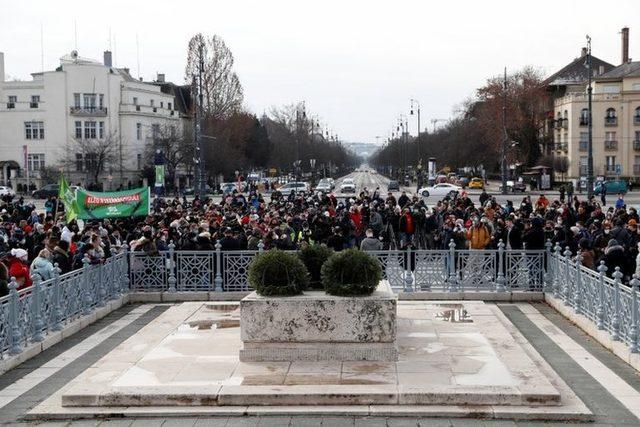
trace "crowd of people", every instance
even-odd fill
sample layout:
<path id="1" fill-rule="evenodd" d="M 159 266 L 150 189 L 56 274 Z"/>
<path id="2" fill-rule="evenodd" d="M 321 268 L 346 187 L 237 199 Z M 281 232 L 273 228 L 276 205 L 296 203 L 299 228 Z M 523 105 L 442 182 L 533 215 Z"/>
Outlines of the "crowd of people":
<path id="1" fill-rule="evenodd" d="M 31 286 L 34 273 L 44 280 L 54 277 L 56 265 L 62 274 L 81 267 L 85 258 L 92 264 L 97 264 L 128 246 L 131 251 L 142 251 L 152 255 L 168 250 L 171 242 L 177 250 L 214 251 L 218 242 L 223 251 L 269 249 L 291 250 L 307 245 L 324 244 L 336 251 L 356 247 L 366 250 L 402 249 L 448 249 L 451 241 L 460 249 L 496 249 L 501 240 L 507 249 L 544 249 L 547 241 L 570 250 L 573 256 L 580 253 L 584 266 L 594 269 L 602 259 L 607 267 L 609 276 L 618 266 L 627 279 L 640 270 L 637 260 L 640 237 L 636 208 L 627 208 L 621 194 L 614 205 L 604 207 L 595 198 L 581 200 L 576 196 L 551 200 L 541 194 L 536 197 L 524 196 L 518 204 L 510 200 L 502 204 L 484 191 L 476 204 L 465 191 L 453 198 L 447 197 L 432 204 L 424 198 L 402 192 L 398 197 L 380 190 L 363 188 L 359 194 L 346 197 L 330 193 L 282 193 L 276 190 L 266 194 L 255 191 L 227 194 L 221 198 L 154 198 L 149 215 L 144 217 L 64 222 L 64 207 L 53 199 L 48 200 L 42 212 L 23 199 L 4 198 L 0 204 L 0 295 L 6 295 L 9 277 L 15 277 L 20 288 Z"/>

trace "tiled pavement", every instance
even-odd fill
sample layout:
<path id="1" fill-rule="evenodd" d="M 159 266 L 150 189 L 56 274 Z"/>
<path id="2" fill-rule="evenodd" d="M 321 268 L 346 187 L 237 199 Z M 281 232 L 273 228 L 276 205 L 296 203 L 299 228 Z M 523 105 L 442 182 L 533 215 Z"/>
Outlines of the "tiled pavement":
<path id="1" fill-rule="evenodd" d="M 596 422 L 583 425 L 598 426 L 639 426 L 640 420 L 634 416 L 636 399 L 640 397 L 640 378 L 637 372 L 590 338 L 545 304 L 505 304 L 500 306 L 503 312 L 535 348 L 572 388 L 596 415 Z M 20 421 L 21 416 L 72 379 L 168 308 L 164 305 L 127 306 L 113 313 L 13 370 L 0 377 L 0 425 L 34 425 Z M 260 417 L 173 418 L 163 419 L 154 418 L 95 420 L 82 420 L 66 422 L 44 422 L 39 425 L 56 426 L 213 426 L 252 426 L 350 426 L 395 427 L 414 426 L 523 426 L 558 425 L 558 422 L 551 423 L 518 421 L 467 419 L 434 419 L 403 417 L 264 416 Z M 617 398 L 621 382 L 626 393 L 621 399 Z"/>

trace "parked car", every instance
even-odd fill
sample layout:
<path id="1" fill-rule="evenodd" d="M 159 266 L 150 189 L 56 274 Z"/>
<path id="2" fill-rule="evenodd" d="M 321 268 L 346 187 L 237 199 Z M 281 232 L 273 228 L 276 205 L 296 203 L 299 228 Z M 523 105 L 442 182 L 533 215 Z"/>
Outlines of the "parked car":
<path id="1" fill-rule="evenodd" d="M 470 180 L 468 185 L 469 189 L 484 189 L 484 181 L 480 178 L 475 177 Z"/>
<path id="2" fill-rule="evenodd" d="M 58 196 L 59 192 L 59 184 L 47 184 L 39 189 L 32 192 L 32 197 L 38 199 L 45 199 L 48 197 Z"/>
<path id="3" fill-rule="evenodd" d="M 387 187 L 387 191 L 391 192 L 392 191 L 400 191 L 400 186 L 398 181 L 392 180 L 388 183 Z"/>
<path id="4" fill-rule="evenodd" d="M 514 193 L 517 192 L 525 192 L 526 190 L 526 185 L 522 179 L 521 178 L 517 180 L 507 180 L 506 184 L 507 186 L 507 191 Z"/>
<path id="5" fill-rule="evenodd" d="M 289 182 L 279 188 L 279 191 L 284 194 L 290 193 L 293 189 L 296 193 L 301 192 L 307 192 L 311 189 L 310 188 L 309 184 L 306 182 Z"/>
<path id="6" fill-rule="evenodd" d="M 462 188 L 456 185 L 448 183 L 439 183 L 429 187 L 424 187 L 418 190 L 418 194 L 424 197 L 435 196 L 454 196 L 458 194 L 462 189 Z"/>
<path id="7" fill-rule="evenodd" d="M 460 177 L 458 180 L 458 185 L 462 187 L 463 189 L 467 187 L 469 185 L 469 181 L 470 181 L 468 177 Z"/>
<path id="8" fill-rule="evenodd" d="M 624 194 L 628 191 L 627 182 L 622 180 L 618 181 L 613 180 L 609 181 L 603 181 L 596 183 L 594 190 L 594 195 L 601 195 L 603 183 L 606 188 L 607 194 L 620 194 L 620 193 Z"/>
<path id="9" fill-rule="evenodd" d="M 355 193 L 356 191 L 356 186 L 354 180 L 350 178 L 345 178 L 342 182 L 340 186 L 340 191 L 343 193 Z"/>
<path id="10" fill-rule="evenodd" d="M 10 187 L 4 186 L 0 186 L 0 197 L 9 196 L 15 196 L 15 194 L 14 190 Z"/>

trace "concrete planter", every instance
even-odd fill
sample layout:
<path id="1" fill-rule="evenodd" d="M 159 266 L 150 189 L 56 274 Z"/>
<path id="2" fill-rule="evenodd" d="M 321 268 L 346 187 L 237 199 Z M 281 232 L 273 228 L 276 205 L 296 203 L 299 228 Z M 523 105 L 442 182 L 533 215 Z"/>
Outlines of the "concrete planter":
<path id="1" fill-rule="evenodd" d="M 309 291 L 300 296 L 288 297 L 265 297 L 252 293 L 240 301 L 241 317 L 241 336 L 244 346 L 240 351 L 240 361 L 308 361 L 329 360 L 352 361 L 360 360 L 381 361 L 397 361 L 396 334 L 396 317 L 397 299 L 387 282 L 381 282 L 376 290 L 370 297 L 341 297 L 329 295 L 321 291 Z"/>

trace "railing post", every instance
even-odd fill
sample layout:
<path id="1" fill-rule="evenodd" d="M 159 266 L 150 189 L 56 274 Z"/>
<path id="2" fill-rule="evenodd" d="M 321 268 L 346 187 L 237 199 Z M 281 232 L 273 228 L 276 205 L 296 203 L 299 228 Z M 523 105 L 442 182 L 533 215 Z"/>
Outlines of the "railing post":
<path id="1" fill-rule="evenodd" d="M 40 342 L 44 340 L 43 332 L 44 328 L 44 323 L 42 317 L 42 279 L 40 274 L 36 273 L 31 276 L 33 284 L 32 287 L 32 302 L 30 306 L 31 314 L 33 317 L 33 327 L 31 339 L 32 342 Z"/>
<path id="2" fill-rule="evenodd" d="M 631 353 L 638 353 L 638 291 L 639 281 L 636 275 L 634 275 L 631 281 L 632 309 L 632 323 L 629 332 L 629 338 L 630 342 L 629 345 Z"/>
<path id="3" fill-rule="evenodd" d="M 82 272 L 83 294 L 83 306 L 82 315 L 88 315 L 91 313 L 93 300 L 91 293 L 91 286 L 89 270 L 90 270 L 90 261 L 88 255 L 85 254 L 85 256 L 82 260 Z"/>
<path id="4" fill-rule="evenodd" d="M 571 267 L 571 262 L 570 258 L 571 256 L 571 252 L 568 246 L 567 246 L 564 252 L 565 262 L 565 280 L 563 296 L 564 300 L 564 305 L 570 306 L 571 302 L 571 275 L 570 271 Z"/>
<path id="5" fill-rule="evenodd" d="M 553 296 L 557 299 L 561 297 L 560 287 L 561 285 L 560 257 L 562 252 L 561 246 L 557 243 L 554 249 L 554 255 L 553 265 L 554 263 L 553 271 L 554 269 L 553 278 Z"/>
<path id="6" fill-rule="evenodd" d="M 222 259 L 221 244 L 219 239 L 215 245 L 216 269 L 215 277 L 214 282 L 215 288 L 215 292 L 223 292 L 223 281 L 221 273 L 222 263 Z"/>
<path id="7" fill-rule="evenodd" d="M 505 285 L 506 281 L 504 273 L 504 267 L 505 245 L 501 238 L 498 244 L 498 249 L 497 253 L 498 259 L 498 271 L 496 281 L 496 292 L 504 292 L 507 290 Z"/>
<path id="8" fill-rule="evenodd" d="M 458 292 L 457 282 L 455 260 L 455 253 L 456 247 L 455 243 L 453 239 L 451 239 L 449 245 L 449 276 L 448 280 L 449 284 L 448 292 Z"/>
<path id="9" fill-rule="evenodd" d="M 579 251 L 576 256 L 575 262 L 576 274 L 575 287 L 573 299 L 574 312 L 577 314 L 581 314 L 582 310 L 581 304 L 583 287 L 582 286 L 582 257 Z"/>
<path id="10" fill-rule="evenodd" d="M 543 261 L 544 270 L 543 279 L 544 283 L 543 292 L 548 292 L 552 291 L 553 287 L 553 276 L 551 262 L 552 264 L 552 243 L 548 238 L 545 244 L 545 257 Z"/>
<path id="11" fill-rule="evenodd" d="M 619 267 L 616 267 L 613 274 L 614 282 L 614 307 L 611 326 L 612 326 L 612 339 L 615 341 L 620 341 L 620 288 L 621 284 L 620 281 L 623 275 Z"/>
<path id="12" fill-rule="evenodd" d="M 62 292 L 60 276 L 61 270 L 58 265 L 58 263 L 55 263 L 53 272 L 54 278 L 53 291 L 52 295 L 53 301 L 52 300 L 53 308 L 52 306 L 53 314 L 53 321 L 51 327 L 51 331 L 58 331 L 62 330 L 62 312 L 61 303 L 62 299 L 61 296 Z"/>
<path id="13" fill-rule="evenodd" d="M 175 249 L 175 245 L 172 240 L 168 246 L 169 250 L 169 258 L 167 263 L 168 273 L 169 271 L 168 278 L 168 292 L 173 293 L 177 292 L 176 283 L 177 283 L 174 265 L 175 267 L 174 258 L 175 254 L 174 253 Z"/>
<path id="14" fill-rule="evenodd" d="M 263 240 L 260 240 L 258 243 L 257 248 L 258 246 L 258 252 L 261 253 L 264 251 L 264 247 L 265 247 Z"/>
<path id="15" fill-rule="evenodd" d="M 607 269 L 608 269 L 603 261 L 601 261 L 597 269 L 599 273 L 598 290 L 597 296 L 598 302 L 596 313 L 597 319 L 597 327 L 600 331 L 605 329 L 604 320 L 605 315 L 604 310 L 605 305 L 604 298 L 605 276 Z"/>
<path id="16" fill-rule="evenodd" d="M 405 265 L 405 269 L 404 275 L 405 273 L 404 282 L 404 292 L 410 293 L 413 292 L 413 282 L 411 272 L 411 256 L 412 252 L 410 246 L 407 246 L 407 250 L 406 255 L 407 259 Z"/>
<path id="17" fill-rule="evenodd" d="M 531 286 L 529 278 L 529 269 L 527 264 L 526 243 L 523 242 L 520 258 L 518 265 L 518 273 L 517 277 L 519 278 L 518 288 L 523 289 L 521 290 L 527 291 Z"/>
<path id="18" fill-rule="evenodd" d="M 104 264 L 96 266 L 98 278 L 97 289 L 98 290 L 97 294 L 97 298 L 96 307 L 104 307 L 107 296 L 107 292 L 105 288 L 104 277 Z"/>
<path id="19" fill-rule="evenodd" d="M 128 245 L 123 243 L 124 262 L 124 266 L 121 273 L 122 275 L 120 283 L 120 293 L 124 294 L 128 292 L 133 289 L 133 284 L 131 283 L 130 268 L 131 259 L 130 258 L 130 254 L 128 249 Z"/>
<path id="20" fill-rule="evenodd" d="M 11 277 L 11 280 L 8 286 L 10 299 L 9 300 L 9 337 L 10 341 L 9 346 L 9 355 L 16 355 L 22 352 L 20 344 L 22 338 L 21 331 L 19 327 L 19 317 L 20 309 L 19 304 L 20 304 L 18 292 L 18 286 L 15 277 Z"/>

